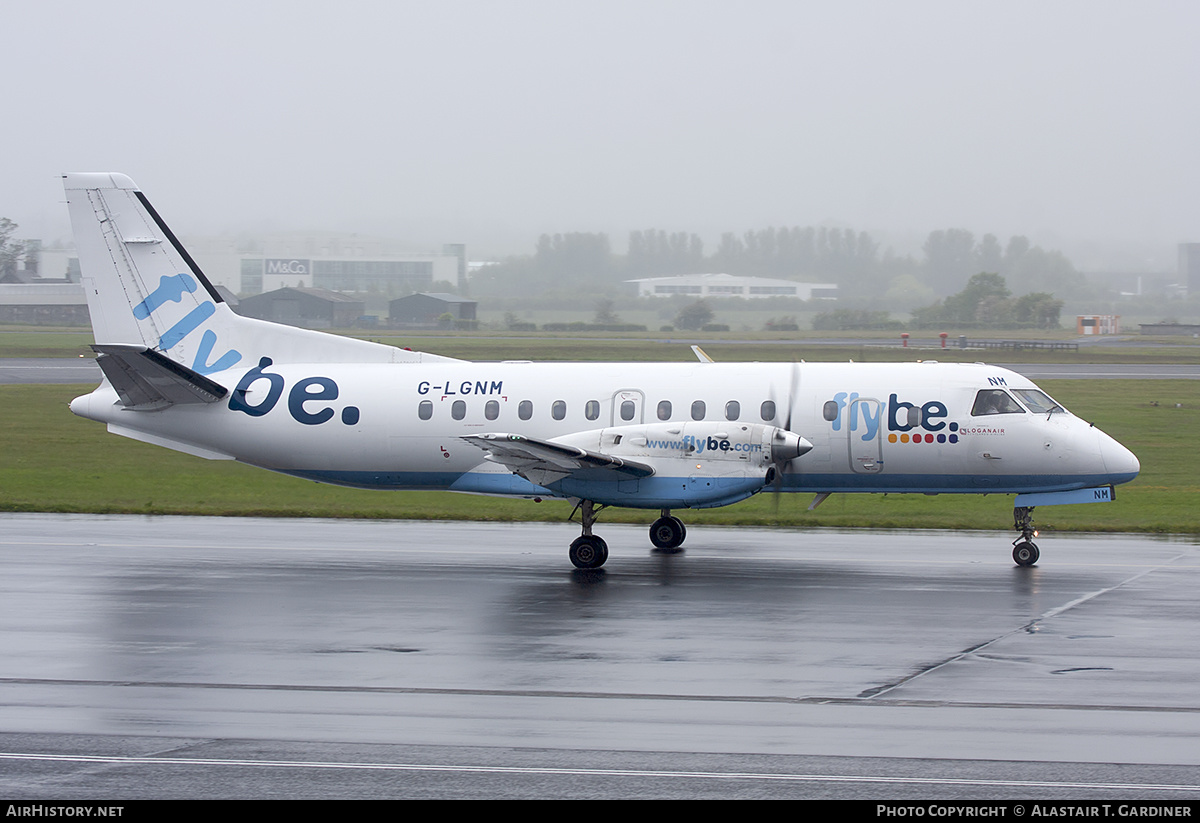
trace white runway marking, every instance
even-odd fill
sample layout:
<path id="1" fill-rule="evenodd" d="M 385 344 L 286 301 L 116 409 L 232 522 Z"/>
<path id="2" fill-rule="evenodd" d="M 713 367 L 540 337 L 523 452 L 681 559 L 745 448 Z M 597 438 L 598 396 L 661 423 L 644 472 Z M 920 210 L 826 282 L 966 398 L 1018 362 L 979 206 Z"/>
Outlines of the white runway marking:
<path id="1" fill-rule="evenodd" d="M 57 755 L 26 753 L 0 753 L 0 760 L 59 762 L 116 765 L 149 765 L 217 767 L 248 767 L 366 771 L 393 771 L 558 776 L 622 777 L 677 779 L 773 781 L 836 783 L 866 783 L 903 785 L 967 786 L 997 788 L 1039 788 L 1129 791 L 1161 791 L 1200 792 L 1200 785 L 1056 781 L 998 780 L 928 777 L 899 777 L 872 775 L 796 774 L 759 772 L 672 771 L 668 770 L 481 766 L 450 764 L 384 763 L 365 763 L 314 761 L 192 758 L 176 758 L 88 755 Z"/>

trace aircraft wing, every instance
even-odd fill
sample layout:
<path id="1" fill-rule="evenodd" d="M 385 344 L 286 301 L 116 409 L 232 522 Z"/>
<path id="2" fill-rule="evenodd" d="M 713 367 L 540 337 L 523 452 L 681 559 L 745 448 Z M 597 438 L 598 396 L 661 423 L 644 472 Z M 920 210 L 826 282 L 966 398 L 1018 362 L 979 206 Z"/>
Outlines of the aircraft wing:
<path id="1" fill-rule="evenodd" d="M 98 355 L 97 363 L 127 409 L 154 410 L 178 404 L 212 403 L 223 398 L 229 392 L 225 387 L 145 346 L 108 344 L 92 346 Z"/>
<path id="2" fill-rule="evenodd" d="M 507 433 L 488 433 L 479 435 L 469 435 L 461 438 L 486 451 L 488 460 L 502 464 L 518 475 L 543 486 L 573 475 L 597 472 L 614 472 L 634 479 L 654 475 L 654 469 L 645 464 L 573 446 Z"/>

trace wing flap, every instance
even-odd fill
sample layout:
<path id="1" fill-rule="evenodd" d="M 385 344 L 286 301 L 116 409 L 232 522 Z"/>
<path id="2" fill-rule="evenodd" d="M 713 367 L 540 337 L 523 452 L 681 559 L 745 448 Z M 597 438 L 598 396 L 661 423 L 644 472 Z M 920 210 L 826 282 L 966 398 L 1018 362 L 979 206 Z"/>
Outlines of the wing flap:
<path id="1" fill-rule="evenodd" d="M 109 382 L 117 392 L 124 407 L 135 410 L 152 411 L 179 404 L 211 403 L 220 400 L 228 393 L 227 389 L 209 378 L 182 365 L 145 346 L 107 344 L 92 346 L 98 355 L 97 362 Z"/>

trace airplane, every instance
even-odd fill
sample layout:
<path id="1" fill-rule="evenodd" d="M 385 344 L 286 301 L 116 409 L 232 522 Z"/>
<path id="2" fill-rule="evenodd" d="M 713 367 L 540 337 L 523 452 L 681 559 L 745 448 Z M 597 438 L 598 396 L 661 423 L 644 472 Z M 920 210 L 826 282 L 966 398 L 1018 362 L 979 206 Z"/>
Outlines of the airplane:
<path id="1" fill-rule="evenodd" d="M 72 413 L 106 424 L 109 432 L 208 459 L 231 460 L 322 483 L 373 489 L 428 489 L 574 502 L 582 533 L 570 544 L 569 559 L 577 569 L 599 569 L 609 557 L 607 544 L 592 528 L 606 506 L 659 510 L 649 536 L 657 549 L 677 550 L 687 530 L 673 510 L 731 505 L 760 493 L 814 493 L 811 510 L 834 493 L 1015 494 L 1013 560 L 1022 567 L 1039 562 L 1031 513 L 1036 506 L 1113 501 L 1115 486 L 1133 480 L 1141 469 L 1137 457 L 1110 436 L 1072 414 L 1022 375 L 987 364 L 717 363 L 697 349 L 696 363 L 596 363 L 472 362 L 235 315 L 135 183 L 120 173 L 76 173 L 63 176 L 103 381 L 97 389 L 70 402 Z"/>

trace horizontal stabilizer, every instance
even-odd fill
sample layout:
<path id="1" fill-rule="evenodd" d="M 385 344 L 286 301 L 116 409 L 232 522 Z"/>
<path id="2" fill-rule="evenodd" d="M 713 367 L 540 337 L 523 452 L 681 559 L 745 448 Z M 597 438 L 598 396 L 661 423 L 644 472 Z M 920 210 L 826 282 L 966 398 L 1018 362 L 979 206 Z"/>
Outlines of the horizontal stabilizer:
<path id="1" fill-rule="evenodd" d="M 154 350 L 142 346 L 106 344 L 92 346 L 98 354 L 97 362 L 106 377 L 118 394 L 123 405 L 129 409 L 152 411 L 178 404 L 212 403 L 221 399 L 229 392 L 225 387 Z"/>
<path id="2" fill-rule="evenodd" d="M 653 468 L 644 464 L 568 445 L 513 434 L 491 433 L 478 435 L 469 435 L 462 438 L 485 451 L 489 460 L 502 464 L 515 473 L 539 485 L 545 485 L 589 469 L 615 472 L 633 478 L 647 477 L 655 473 Z"/>

